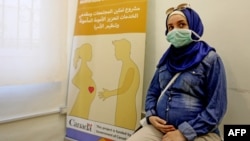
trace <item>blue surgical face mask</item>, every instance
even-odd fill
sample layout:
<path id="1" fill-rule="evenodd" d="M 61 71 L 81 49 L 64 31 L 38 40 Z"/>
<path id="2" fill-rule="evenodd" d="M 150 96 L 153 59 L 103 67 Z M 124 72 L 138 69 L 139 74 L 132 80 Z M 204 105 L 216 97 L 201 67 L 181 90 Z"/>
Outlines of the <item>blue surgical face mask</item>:
<path id="1" fill-rule="evenodd" d="M 199 40 L 200 36 L 191 30 L 187 29 L 173 29 L 173 30 L 169 32 L 166 36 L 167 41 L 171 43 L 174 47 L 179 48 L 189 44 L 193 41 L 199 41 L 197 40 L 193 40 L 192 37 L 192 32 Z"/>

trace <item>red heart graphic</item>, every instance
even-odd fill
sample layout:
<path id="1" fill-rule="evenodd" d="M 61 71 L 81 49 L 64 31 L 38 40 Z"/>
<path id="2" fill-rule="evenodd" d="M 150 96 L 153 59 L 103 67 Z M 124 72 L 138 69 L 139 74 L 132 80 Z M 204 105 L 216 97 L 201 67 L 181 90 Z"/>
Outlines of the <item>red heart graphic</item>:
<path id="1" fill-rule="evenodd" d="M 91 94 L 94 90 L 94 87 L 90 86 L 89 85 L 88 89 Z"/>

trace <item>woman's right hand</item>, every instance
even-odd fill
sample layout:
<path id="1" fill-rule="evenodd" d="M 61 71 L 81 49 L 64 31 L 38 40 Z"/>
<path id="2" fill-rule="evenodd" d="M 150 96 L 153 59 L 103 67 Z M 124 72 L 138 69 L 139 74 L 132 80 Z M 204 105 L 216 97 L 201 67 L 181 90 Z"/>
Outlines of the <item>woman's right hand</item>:
<path id="1" fill-rule="evenodd" d="M 163 133 L 166 133 L 171 131 L 175 131 L 177 129 L 172 125 L 168 125 L 166 120 L 165 122 L 165 120 L 160 118 L 161 117 L 155 116 L 150 116 L 149 119 L 150 123 L 157 129 Z"/>

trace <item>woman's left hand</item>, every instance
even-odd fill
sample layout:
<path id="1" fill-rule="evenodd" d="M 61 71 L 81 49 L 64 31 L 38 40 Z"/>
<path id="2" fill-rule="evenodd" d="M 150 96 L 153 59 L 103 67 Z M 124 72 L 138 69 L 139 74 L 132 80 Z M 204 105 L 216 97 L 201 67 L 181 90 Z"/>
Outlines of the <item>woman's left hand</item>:
<path id="1" fill-rule="evenodd" d="M 168 132 L 163 136 L 162 141 L 187 141 L 187 140 L 179 130 L 175 130 L 175 131 Z"/>

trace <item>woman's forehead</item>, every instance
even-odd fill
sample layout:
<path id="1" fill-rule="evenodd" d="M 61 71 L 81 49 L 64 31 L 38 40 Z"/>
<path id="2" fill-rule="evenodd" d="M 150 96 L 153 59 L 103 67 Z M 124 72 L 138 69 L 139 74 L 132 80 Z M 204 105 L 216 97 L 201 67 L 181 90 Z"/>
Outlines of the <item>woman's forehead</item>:
<path id="1" fill-rule="evenodd" d="M 184 16 L 177 14 L 173 14 L 175 15 L 171 15 L 168 19 L 167 24 L 173 24 L 181 21 L 186 22 L 187 22 L 187 21 L 186 17 L 182 17 Z"/>

